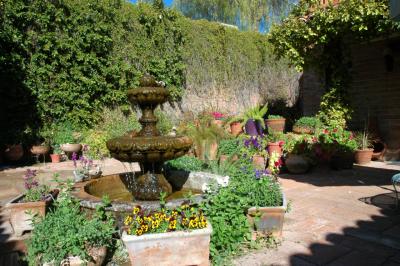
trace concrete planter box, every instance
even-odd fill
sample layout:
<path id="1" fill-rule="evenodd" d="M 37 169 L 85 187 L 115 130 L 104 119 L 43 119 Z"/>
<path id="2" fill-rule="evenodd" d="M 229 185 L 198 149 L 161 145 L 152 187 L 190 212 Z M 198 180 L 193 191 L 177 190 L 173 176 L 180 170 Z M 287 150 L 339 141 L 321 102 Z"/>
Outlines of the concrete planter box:
<path id="1" fill-rule="evenodd" d="M 253 207 L 249 208 L 247 214 L 247 218 L 251 226 L 254 230 L 256 232 L 263 235 L 272 235 L 273 237 L 280 238 L 282 237 L 282 231 L 285 213 L 287 208 L 287 204 L 286 199 L 284 194 L 282 192 L 282 198 L 283 202 L 281 206 L 273 207 Z"/>
<path id="2" fill-rule="evenodd" d="M 22 194 L 16 197 L 6 204 L 5 207 L 9 210 L 10 214 L 10 222 L 14 231 L 14 235 L 21 236 L 25 231 L 29 231 L 33 229 L 31 221 L 31 215 L 27 212 L 35 213 L 41 216 L 45 216 L 47 207 L 52 203 L 53 199 L 57 196 L 58 192 L 59 191 L 55 190 L 51 192 L 53 198 L 49 197 L 47 200 L 35 202 L 20 202 L 26 194 Z"/>
<path id="3" fill-rule="evenodd" d="M 122 235 L 122 239 L 128 251 L 131 263 L 134 266 L 156 266 L 160 265 L 167 266 L 180 266 L 193 265 L 202 266 L 209 265 L 209 252 L 210 236 L 212 232 L 212 228 L 209 222 L 206 228 L 190 231 L 180 231 L 164 233 L 150 234 L 139 236 L 128 235 L 125 231 Z"/>

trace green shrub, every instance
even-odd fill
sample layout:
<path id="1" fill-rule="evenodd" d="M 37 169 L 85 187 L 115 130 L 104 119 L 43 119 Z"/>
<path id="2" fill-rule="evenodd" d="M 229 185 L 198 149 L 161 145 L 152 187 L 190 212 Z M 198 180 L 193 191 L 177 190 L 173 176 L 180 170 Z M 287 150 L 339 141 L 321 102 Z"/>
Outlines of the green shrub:
<path id="1" fill-rule="evenodd" d="M 155 116 L 156 116 L 158 120 L 157 125 L 157 129 L 160 131 L 161 135 L 166 135 L 172 131 L 173 125 L 172 121 L 168 117 L 160 108 L 157 108 L 155 111 Z"/>
<path id="2" fill-rule="evenodd" d="M 268 115 L 268 119 L 282 119 L 285 117 L 278 115 Z"/>
<path id="3" fill-rule="evenodd" d="M 55 208 L 46 215 L 45 218 L 34 218 L 34 229 L 27 245 L 28 253 L 27 258 L 29 265 L 41 265 L 46 262 L 50 262 L 54 261 L 55 265 L 59 265 L 61 261 L 69 256 L 80 256 L 81 258 L 90 260 L 87 250 L 88 247 L 110 246 L 112 242 L 112 236 L 115 232 L 112 218 L 104 213 L 104 207 L 98 208 L 95 215 L 90 219 L 81 212 L 79 202 L 68 193 L 62 192 L 55 204 Z"/>
<path id="4" fill-rule="evenodd" d="M 61 123 L 54 125 L 51 126 L 51 143 L 59 145 L 69 143 L 78 143 L 82 140 L 82 136 L 81 133 L 76 130 L 71 123 L 67 121 L 68 122 Z"/>
<path id="5" fill-rule="evenodd" d="M 124 113 L 120 107 L 112 109 L 108 108 L 104 108 L 99 122 L 94 128 L 105 132 L 107 137 L 108 138 L 112 138 L 119 137 L 126 134 L 131 131 L 140 131 L 141 127 L 136 114 L 133 110 L 129 110 Z"/>
<path id="6" fill-rule="evenodd" d="M 218 154 L 221 155 L 226 155 L 230 156 L 238 153 L 241 147 L 240 146 L 240 141 L 237 139 L 231 138 L 233 139 L 224 139 L 219 142 L 218 150 Z"/>
<path id="7" fill-rule="evenodd" d="M 186 155 L 176 159 L 168 161 L 165 164 L 168 168 L 176 170 L 195 171 L 200 171 L 204 169 L 204 162 L 197 158 L 192 156 L 188 156 Z"/>
<path id="8" fill-rule="evenodd" d="M 282 194 L 279 185 L 267 177 L 257 180 L 256 178 L 256 171 L 249 160 L 241 159 L 234 167 L 230 167 L 227 173 L 230 177 L 229 185 L 226 187 L 222 187 L 215 193 L 207 193 L 206 198 L 201 207 L 213 226 L 213 232 L 210 245 L 210 251 L 213 262 L 217 263 L 222 260 L 227 256 L 237 253 L 239 246 L 246 242 L 250 241 L 250 228 L 246 216 L 246 212 L 249 207 L 256 206 L 280 206 L 282 203 Z"/>
<path id="9" fill-rule="evenodd" d="M 321 127 L 321 123 L 319 119 L 317 117 L 313 117 L 305 116 L 306 117 L 302 117 L 295 122 L 294 126 L 296 126 L 313 130 L 315 130 Z"/>
<path id="10" fill-rule="evenodd" d="M 106 157 L 110 154 L 106 146 L 106 142 L 109 138 L 106 132 L 104 131 L 94 129 L 90 129 L 84 133 L 84 137 L 82 143 L 88 145 L 88 149 L 87 154 L 90 158 L 95 159 L 101 159 L 102 157 Z"/>

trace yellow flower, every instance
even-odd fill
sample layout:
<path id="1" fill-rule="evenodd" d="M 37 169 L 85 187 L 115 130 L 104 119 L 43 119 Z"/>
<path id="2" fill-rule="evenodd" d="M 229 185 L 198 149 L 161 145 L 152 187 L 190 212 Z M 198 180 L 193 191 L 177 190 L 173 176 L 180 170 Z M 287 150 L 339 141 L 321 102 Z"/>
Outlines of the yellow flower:
<path id="1" fill-rule="evenodd" d="M 125 216 L 124 224 L 126 225 L 130 225 L 132 222 L 132 217 L 131 216 L 127 216 L 126 218 Z"/>
<path id="2" fill-rule="evenodd" d="M 138 237 L 139 236 L 143 234 L 143 231 L 141 229 L 137 229 L 135 233 Z"/>
<path id="3" fill-rule="evenodd" d="M 135 206 L 133 209 L 133 214 L 135 214 L 135 215 L 139 213 L 141 211 L 141 207 L 139 206 Z"/>
<path id="4" fill-rule="evenodd" d="M 176 228 L 177 222 L 176 220 L 170 220 L 170 222 L 168 226 L 168 229 L 173 230 L 177 229 Z"/>

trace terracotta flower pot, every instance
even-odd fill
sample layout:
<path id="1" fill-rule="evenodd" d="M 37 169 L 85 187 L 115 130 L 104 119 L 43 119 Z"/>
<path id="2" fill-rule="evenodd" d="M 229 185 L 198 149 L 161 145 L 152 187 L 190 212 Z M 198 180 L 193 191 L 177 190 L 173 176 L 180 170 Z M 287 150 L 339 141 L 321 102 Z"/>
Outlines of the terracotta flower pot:
<path id="1" fill-rule="evenodd" d="M 293 174 L 301 174 L 306 173 L 309 169 L 310 166 L 309 163 L 304 156 L 295 154 L 289 154 L 287 158 L 285 160 L 285 165 L 288 171 Z"/>
<path id="2" fill-rule="evenodd" d="M 51 159 L 52 163 L 59 163 L 61 160 L 61 155 L 59 154 L 50 154 Z"/>
<path id="3" fill-rule="evenodd" d="M 284 194 L 282 192 L 282 205 L 274 207 L 252 207 L 248 209 L 247 214 L 247 218 L 253 230 L 265 236 L 271 235 L 277 238 L 281 238 L 285 212 L 286 212 L 287 204 L 286 199 Z"/>
<path id="4" fill-rule="evenodd" d="M 53 201 L 53 198 L 56 198 L 58 194 L 58 190 L 53 190 L 51 193 L 52 196 L 43 201 L 33 202 L 21 202 L 25 195 L 22 194 L 13 199 L 4 206 L 10 211 L 10 222 L 14 231 L 15 235 L 20 236 L 26 231 L 29 231 L 33 229 L 31 222 L 31 216 L 27 212 L 35 213 L 41 216 L 45 216 L 47 206 Z"/>
<path id="5" fill-rule="evenodd" d="M 17 161 L 21 159 L 23 157 L 24 153 L 23 147 L 22 144 L 17 144 L 15 145 L 8 145 L 5 151 L 4 152 L 4 156 L 6 160 L 13 161 Z"/>
<path id="6" fill-rule="evenodd" d="M 314 132 L 314 130 L 309 128 L 296 126 L 293 126 L 292 131 L 297 134 L 313 134 Z"/>
<path id="7" fill-rule="evenodd" d="M 75 152 L 77 153 L 82 149 L 82 145 L 80 144 L 74 144 L 66 143 L 68 144 L 63 144 L 61 145 L 61 149 L 65 152 L 71 153 Z"/>
<path id="8" fill-rule="evenodd" d="M 232 135 L 237 136 L 244 131 L 243 130 L 243 129 L 240 122 L 234 122 L 230 124 L 230 128 L 231 132 Z"/>
<path id="9" fill-rule="evenodd" d="M 43 155 L 47 154 L 50 150 L 50 147 L 46 145 L 36 145 L 32 146 L 30 150 L 32 154 L 39 155 Z"/>
<path id="10" fill-rule="evenodd" d="M 367 149 L 363 150 L 356 150 L 354 156 L 356 165 L 357 164 L 361 164 L 359 165 L 367 164 L 371 162 L 372 155 L 373 153 L 373 149 Z"/>
<path id="11" fill-rule="evenodd" d="M 217 158 L 218 148 L 218 143 L 215 141 L 210 144 L 209 151 L 209 159 L 211 160 L 215 160 Z"/>
<path id="12" fill-rule="evenodd" d="M 133 265 L 192 265 L 205 266 L 209 265 L 209 252 L 210 236 L 212 232 L 212 228 L 210 223 L 208 223 L 207 228 L 189 231 L 178 231 L 163 233 L 146 234 L 139 236 L 129 235 L 124 231 L 122 235 L 122 240 L 128 251 L 130 260 Z"/>
<path id="13" fill-rule="evenodd" d="M 254 166 L 255 167 L 259 169 L 265 169 L 266 163 L 265 158 L 263 156 L 257 155 L 253 155 L 252 158 L 252 162 Z"/>
<path id="14" fill-rule="evenodd" d="M 268 143 L 267 147 L 268 153 L 271 156 L 274 152 L 277 153 L 280 157 L 282 154 L 282 148 L 280 143 L 278 142 L 273 142 Z"/>
<path id="15" fill-rule="evenodd" d="M 265 123 L 268 130 L 268 133 L 277 132 L 281 132 L 283 133 L 285 127 L 285 123 L 286 119 L 284 118 L 277 118 L 275 119 L 267 119 L 266 118 Z"/>

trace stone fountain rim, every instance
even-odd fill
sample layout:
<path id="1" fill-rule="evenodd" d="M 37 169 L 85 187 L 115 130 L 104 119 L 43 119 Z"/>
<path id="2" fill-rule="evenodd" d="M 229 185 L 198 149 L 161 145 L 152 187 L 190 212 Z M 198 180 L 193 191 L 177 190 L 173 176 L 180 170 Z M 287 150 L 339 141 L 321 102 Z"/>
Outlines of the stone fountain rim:
<path id="1" fill-rule="evenodd" d="M 80 201 L 80 206 L 89 209 L 96 209 L 96 207 L 101 205 L 102 201 L 101 198 L 92 195 L 85 191 L 85 187 L 89 184 L 100 181 L 100 178 L 83 182 L 75 183 L 73 187 L 72 195 Z M 112 202 L 110 207 L 105 208 L 107 211 L 120 212 L 131 212 L 135 206 L 140 205 L 143 209 L 148 210 L 156 210 L 161 207 L 158 201 L 144 201 L 126 202 L 123 201 L 119 202 Z M 172 209 L 178 207 L 187 200 L 184 198 L 179 199 L 174 199 L 167 202 L 166 205 L 167 209 Z M 222 176 L 211 173 L 199 171 L 193 171 L 189 173 L 205 175 L 210 177 L 210 179 L 214 177 L 222 177 Z M 199 204 L 205 199 L 204 195 L 196 195 L 192 197 L 193 204 Z M 107 175 L 100 177 L 103 178 L 109 176 L 118 175 L 122 173 L 113 174 Z"/>

